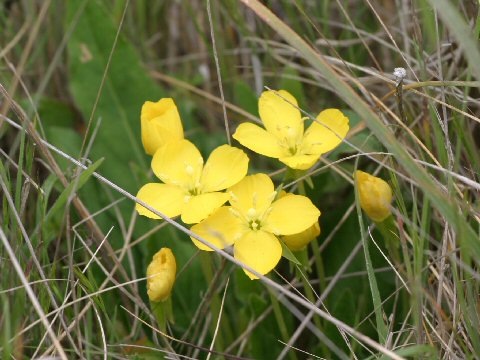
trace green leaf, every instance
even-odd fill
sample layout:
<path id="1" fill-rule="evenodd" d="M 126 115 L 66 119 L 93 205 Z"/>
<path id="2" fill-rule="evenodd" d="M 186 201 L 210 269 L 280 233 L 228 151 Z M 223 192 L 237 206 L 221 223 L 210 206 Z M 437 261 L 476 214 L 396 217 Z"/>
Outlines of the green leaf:
<path id="1" fill-rule="evenodd" d="M 134 48 L 120 32 L 110 60 L 109 59 L 120 24 L 115 23 L 111 14 L 100 1 L 91 0 L 84 7 L 81 1 L 71 1 L 66 4 L 68 15 L 67 26 L 78 17 L 78 23 L 68 43 L 70 90 L 76 104 L 83 115 L 84 122 L 88 123 L 96 103 L 97 95 L 101 87 L 101 92 L 87 137 L 91 135 L 100 117 L 101 123 L 91 153 L 92 158 L 105 157 L 104 175 L 130 192 L 135 191 L 140 187 L 130 174 L 130 163 L 142 164 L 144 168 L 148 168 L 148 162 L 141 145 L 140 128 L 140 113 L 142 104 L 147 100 L 156 101 L 165 95 L 160 88 L 148 75 L 147 71 L 142 65 L 139 56 Z"/>
<path id="2" fill-rule="evenodd" d="M 47 214 L 44 220 L 45 223 L 57 212 L 63 209 L 69 197 L 73 192 L 77 192 L 88 180 L 99 166 L 100 166 L 104 159 L 100 159 L 91 165 L 76 178 L 64 189 Z"/>
<path id="3" fill-rule="evenodd" d="M 410 357 L 426 359 L 438 359 L 438 354 L 435 348 L 431 346 L 427 345 L 413 345 L 411 346 L 407 346 L 400 349 L 393 351 L 398 355 L 404 357 Z M 387 360 L 391 358 L 384 355 L 379 358 L 381 360 Z M 369 359 L 377 359 L 376 355 L 368 358 Z"/>
<path id="4" fill-rule="evenodd" d="M 295 264 L 300 266 L 302 265 L 300 261 L 296 258 L 292 251 L 287 247 L 283 241 L 280 241 L 282 248 L 282 256 Z"/>
<path id="5" fill-rule="evenodd" d="M 79 268 L 74 266 L 73 270 L 76 276 L 81 284 L 88 293 L 94 293 L 98 290 L 98 286 L 95 283 L 93 279 L 89 279 L 85 274 L 81 272 Z M 107 314 L 105 303 L 104 303 L 102 298 L 100 295 L 96 295 L 91 298 L 104 314 Z"/>
<path id="6" fill-rule="evenodd" d="M 303 90 L 303 86 L 302 82 L 298 80 L 299 75 L 296 69 L 292 67 L 288 66 L 284 69 L 281 77 L 281 81 L 279 85 L 279 89 L 284 89 L 291 93 L 296 99 L 298 103 L 300 108 L 306 108 L 307 104 L 305 95 Z M 320 109 L 314 109 L 318 112 L 316 113 L 320 112 Z"/>

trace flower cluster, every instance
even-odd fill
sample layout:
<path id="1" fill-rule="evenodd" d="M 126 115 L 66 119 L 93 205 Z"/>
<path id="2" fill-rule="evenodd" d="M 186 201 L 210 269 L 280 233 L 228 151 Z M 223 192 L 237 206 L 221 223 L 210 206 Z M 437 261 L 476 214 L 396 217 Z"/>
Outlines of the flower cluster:
<path id="1" fill-rule="evenodd" d="M 247 175 L 249 159 L 243 150 L 229 145 L 222 145 L 213 150 L 206 162 L 194 144 L 184 138 L 182 122 L 173 99 L 162 99 L 155 103 L 146 101 L 141 112 L 142 140 L 146 153 L 153 156 L 151 168 L 161 182 L 145 184 L 139 191 L 137 197 L 158 211 L 170 217 L 181 216 L 182 222 L 192 225 L 191 231 L 221 250 L 232 245 L 235 258 L 261 274 L 267 274 L 277 265 L 282 255 L 282 242 L 293 251 L 299 251 L 320 234 L 318 219 L 321 211 L 306 196 L 276 191 L 272 180 L 265 173 Z M 306 170 L 313 166 L 322 155 L 339 145 L 349 130 L 349 119 L 336 109 L 323 110 L 306 130 L 302 116 L 294 97 L 285 90 L 264 92 L 259 99 L 259 114 L 265 129 L 250 123 L 242 123 L 232 137 L 242 145 L 260 154 L 277 159 L 292 169 Z M 156 219 L 160 217 L 137 203 L 136 208 L 139 214 Z M 207 251 L 213 250 L 192 237 L 192 241 L 199 249 Z M 253 273 L 245 271 L 251 279 L 257 278 Z"/>

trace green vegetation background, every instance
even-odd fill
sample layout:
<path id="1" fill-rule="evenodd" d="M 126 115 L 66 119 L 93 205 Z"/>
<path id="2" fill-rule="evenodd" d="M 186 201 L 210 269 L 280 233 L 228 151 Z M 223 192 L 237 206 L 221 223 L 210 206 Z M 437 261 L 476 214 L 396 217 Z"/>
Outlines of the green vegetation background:
<path id="1" fill-rule="evenodd" d="M 219 96 L 206 4 L 202 1 L 130 1 L 122 24 L 125 1 L 53 1 L 26 65 L 26 86 L 32 98 L 19 88 L 15 97 L 49 143 L 76 158 L 81 152 L 83 141 L 92 146 L 87 158 L 93 163 L 103 158 L 96 171 L 134 195 L 145 182 L 155 181 L 140 141 L 140 110 L 144 101 L 173 96 L 179 109 L 187 135 L 205 155 L 226 140 L 221 106 L 204 95 Z M 225 99 L 253 116 L 258 116 L 257 101 L 261 86 L 287 90 L 296 96 L 301 107 L 314 115 L 327 107 L 337 107 L 349 115 L 353 133 L 349 140 L 364 152 L 385 150 L 356 112 L 329 87 L 315 69 L 288 47 L 282 52 L 282 38 L 237 1 L 211 1 L 213 23 Z M 134 245 L 123 264 L 131 278 L 142 278 L 153 254 L 164 245 L 173 249 L 180 270 L 172 300 L 175 322 L 168 330 L 173 337 L 197 344 L 204 325 L 211 322 L 200 346 L 210 347 L 226 279 L 231 278 L 214 350 L 225 351 L 251 323 L 272 307 L 272 295 L 262 283 L 248 280 L 243 272 L 214 254 L 199 254 L 187 236 L 166 225 Z M 81 220 L 73 207 L 65 204 L 63 184 L 37 161 L 38 153 L 28 137 L 4 124 L 0 131 L 0 144 L 41 187 L 44 195 L 31 187 L 29 196 L 22 198 L 23 177 L 2 158 L 1 176 L 14 196 L 18 211 L 23 206 L 22 220 L 48 278 L 79 279 L 83 286 L 77 289 L 76 297 L 95 292 L 106 276 L 97 264 L 92 264 L 83 278 L 70 267 L 82 269 L 91 256 L 68 228 Z M 356 27 L 350 27 L 336 2 L 269 1 L 267 5 L 310 44 L 322 37 L 340 42 L 358 38 L 357 28 L 362 30 L 385 73 L 402 64 L 401 54 L 367 36 L 381 32 L 383 27 L 364 1 L 342 3 Z M 379 337 L 363 250 L 359 251 L 345 272 L 353 274 L 338 281 L 323 304 L 332 315 L 377 341 Z M 161 356 L 156 351 L 123 349 L 118 344 L 137 344 L 159 348 L 163 346 L 147 326 L 137 321 L 122 308 L 135 309 L 136 304 L 114 289 L 93 297 L 101 312 L 106 339 L 112 354 L 139 359 Z M 354 187 L 347 179 L 357 166 L 373 172 L 375 163 L 363 156 L 357 165 L 350 159 L 313 177 L 314 188 L 307 193 L 322 212 L 319 245 L 323 243 L 355 201 Z M 1 292 L 0 348 L 4 359 L 15 353 L 31 356 L 45 331 L 40 324 L 13 342 L 8 341 L 36 317 L 22 288 L 11 292 Z M 304 270 L 315 291 L 320 294 L 361 239 L 358 215 L 354 209 L 316 260 L 314 268 Z M 257 359 L 275 359 L 299 324 L 290 307 L 279 304 L 283 319 L 271 311 L 245 339 L 241 355 Z M 416 303 L 403 288 L 380 252 L 371 244 L 370 250 L 385 318 L 394 313 L 390 331 L 410 329 L 418 324 L 408 313 Z M 432 218 L 439 215 L 420 189 L 413 192 L 403 180 L 395 189 L 400 210 L 417 225 L 406 228 L 412 237 L 422 241 L 421 255 L 437 245 L 428 245 L 429 239 L 441 239 L 444 223 Z M 135 216 L 131 201 L 124 199 L 94 218 L 114 249 L 122 249 L 131 227 L 131 243 L 158 226 L 161 222 Z M 422 52 L 436 52 L 435 24 L 429 4 L 418 0 L 417 9 L 424 40 L 413 38 L 412 51 L 424 80 L 430 79 Z M 318 51 L 361 67 L 348 69 L 358 79 L 376 65 L 362 41 L 353 41 L 351 46 L 321 45 Z M 90 176 L 77 193 L 92 214 L 122 197 Z M 42 4 L 26 1 L 0 12 L 3 42 L 12 38 L 24 18 L 34 18 Z M 91 311 L 72 333 L 85 340 L 82 344 L 85 358 L 101 358 L 100 327 Z M 1 196 L 3 225 L 22 265 L 31 270 L 28 252 L 5 196 Z M 346 356 L 352 352 L 361 360 L 371 354 L 353 339 L 350 351 L 336 326 L 317 318 L 315 324 Z M 479 169 L 478 148 L 469 129 L 451 136 L 460 158 L 464 153 L 473 169 Z M 448 161 L 440 126 L 433 121 L 431 130 L 414 129 L 445 167 Z M 326 358 L 339 357 L 306 329 L 294 346 Z M 19 286 L 18 278 L 0 250 L 4 264 L 0 290 Z M 251 154 L 250 172 L 280 170 L 280 164 Z M 74 182 L 75 165 L 59 156 L 54 156 L 70 182 Z M 357 152 L 344 143 L 327 158 L 332 162 Z M 46 313 L 53 308 L 42 284 L 33 286 Z M 277 270 L 289 280 L 296 275 L 292 265 L 283 258 Z M 68 289 L 66 280 L 50 283 L 60 303 Z M 0 82 L 7 88 L 15 77 L 4 63 L 0 71 Z M 228 113 L 231 129 L 247 118 L 231 109 Z M 63 318 L 73 320 L 85 302 L 65 309 Z M 83 224 L 77 231 L 95 251 L 91 233 Z M 173 342 L 172 347 L 180 354 L 193 355 L 193 348 Z M 374 90 L 381 97 L 394 88 L 391 84 L 377 84 Z M 412 122 L 420 105 L 412 99 L 406 109 Z M 421 267 L 417 278 L 426 293 L 431 289 Z M 20 57 L 24 48 L 19 42 L 9 56 L 12 62 Z M 473 303 L 464 305 L 473 316 L 472 330 L 479 321 Z M 455 114 L 452 127 L 466 129 L 464 118 Z M 144 281 L 138 283 L 138 293 L 148 308 Z M 427 156 L 407 138 L 405 144 L 418 152 L 420 160 Z M 389 247 L 375 230 L 374 236 L 384 252 Z M 467 292 L 478 295 L 478 283 L 473 281 Z M 306 355 L 291 350 L 290 358 L 306 359 Z M 35 271 L 28 272 L 29 282 L 40 279 Z M 415 341 L 399 334 L 400 343 L 411 344 Z M 384 11 L 392 4 L 379 1 L 376 6 Z M 473 336 L 473 348 L 478 350 L 480 342 Z M 459 71 L 458 80 L 472 79 Z M 454 96 L 447 99 L 460 108 Z M 138 317 L 148 319 L 141 308 Z M 63 328 L 56 322 L 55 333 Z M 195 94 L 188 86 L 200 89 Z M 325 273 L 317 272 L 320 263 Z M 36 91 L 45 82 L 44 91 Z M 389 99 L 395 112 L 394 98 Z M 430 104 L 430 115 L 436 116 Z M 392 179 L 386 171 L 383 178 Z M 282 281 L 276 274 L 271 278 Z"/>

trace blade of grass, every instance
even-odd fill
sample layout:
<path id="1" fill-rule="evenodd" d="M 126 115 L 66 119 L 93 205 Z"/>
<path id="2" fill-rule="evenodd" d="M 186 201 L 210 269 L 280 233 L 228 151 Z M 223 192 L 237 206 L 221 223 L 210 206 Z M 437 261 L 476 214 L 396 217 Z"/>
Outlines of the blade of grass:
<path id="1" fill-rule="evenodd" d="M 478 39 L 474 39 L 473 34 L 473 30 L 469 28 L 469 27 L 457 9 L 453 4 L 453 2 L 444 0 L 428 0 L 431 6 L 437 11 L 441 18 L 457 40 L 459 45 L 462 49 L 468 61 L 468 65 L 476 78 L 480 80 L 480 51 L 478 47 Z"/>

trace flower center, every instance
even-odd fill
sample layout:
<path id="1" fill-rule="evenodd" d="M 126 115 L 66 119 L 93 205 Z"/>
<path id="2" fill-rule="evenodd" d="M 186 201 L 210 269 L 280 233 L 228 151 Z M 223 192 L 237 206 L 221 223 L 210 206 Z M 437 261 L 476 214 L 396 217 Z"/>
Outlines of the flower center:
<path id="1" fill-rule="evenodd" d="M 197 164 L 185 163 L 184 166 L 184 171 L 186 175 L 186 181 L 184 185 L 186 191 L 188 195 L 186 196 L 196 196 L 201 194 L 203 186 L 200 181 L 200 177 L 202 172 L 203 166 L 203 159 L 199 158 Z"/>
<path id="2" fill-rule="evenodd" d="M 272 209 L 270 205 L 273 201 L 276 196 L 276 191 L 272 192 L 272 194 L 266 199 L 259 199 L 258 193 L 254 192 L 252 195 L 252 207 L 245 211 L 245 210 L 237 208 L 235 204 L 239 201 L 238 197 L 231 190 L 230 195 L 231 197 L 230 202 L 232 206 L 229 210 L 236 217 L 240 219 L 247 228 L 253 231 L 257 231 L 262 229 L 265 224 L 265 220 Z"/>
<path id="3" fill-rule="evenodd" d="M 251 208 L 247 210 L 246 216 L 246 220 L 248 224 L 248 226 L 251 230 L 256 231 L 260 229 L 262 225 L 261 218 L 261 214 L 259 214 L 256 208 Z"/>
<path id="4" fill-rule="evenodd" d="M 300 147 L 302 138 L 302 134 L 298 130 L 288 125 L 284 127 L 278 127 L 277 129 L 280 134 L 279 144 L 282 148 L 286 149 L 291 156 L 296 155 Z"/>

